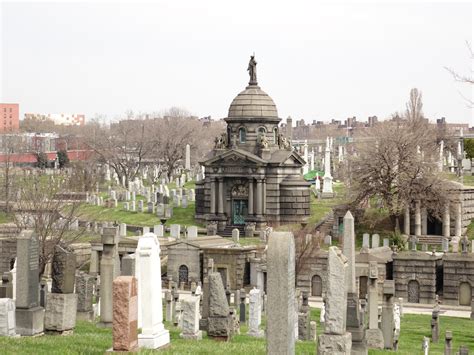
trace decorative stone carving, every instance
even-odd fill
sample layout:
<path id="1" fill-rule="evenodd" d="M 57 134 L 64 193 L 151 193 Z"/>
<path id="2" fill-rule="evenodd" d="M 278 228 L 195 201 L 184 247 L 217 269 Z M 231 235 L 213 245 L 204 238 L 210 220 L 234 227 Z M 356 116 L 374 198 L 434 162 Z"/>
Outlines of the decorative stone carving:
<path id="1" fill-rule="evenodd" d="M 240 184 L 238 185 L 234 185 L 231 192 L 233 198 L 234 197 L 247 197 L 248 195 L 248 186 L 247 186 Z"/>
<path id="2" fill-rule="evenodd" d="M 221 135 L 216 137 L 215 140 L 215 149 L 225 149 L 227 146 L 227 137 L 226 133 L 222 133 Z"/>

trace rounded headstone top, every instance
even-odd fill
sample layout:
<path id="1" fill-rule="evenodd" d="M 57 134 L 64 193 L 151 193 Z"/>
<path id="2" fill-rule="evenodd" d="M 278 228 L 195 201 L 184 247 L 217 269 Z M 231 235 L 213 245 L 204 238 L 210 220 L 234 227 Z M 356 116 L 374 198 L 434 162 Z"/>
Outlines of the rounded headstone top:
<path id="1" fill-rule="evenodd" d="M 228 118 L 265 118 L 278 119 L 278 115 L 276 106 L 272 98 L 257 85 L 248 85 L 246 89 L 238 94 L 234 99 L 229 107 Z"/>

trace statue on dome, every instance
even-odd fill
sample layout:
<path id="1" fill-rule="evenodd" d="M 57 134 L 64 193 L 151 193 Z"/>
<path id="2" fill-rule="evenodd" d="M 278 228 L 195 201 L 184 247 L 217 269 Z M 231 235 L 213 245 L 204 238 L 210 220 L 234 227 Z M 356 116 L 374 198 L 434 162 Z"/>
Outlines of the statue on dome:
<path id="1" fill-rule="evenodd" d="M 283 136 L 284 135 L 280 133 L 278 137 L 278 144 L 280 149 L 291 150 L 291 144 L 290 140 Z"/>
<path id="2" fill-rule="evenodd" d="M 227 137 L 226 133 L 223 133 L 219 136 L 215 137 L 214 144 L 215 142 L 215 149 L 225 149 L 227 146 Z"/>
<path id="3" fill-rule="evenodd" d="M 259 147 L 262 149 L 268 149 L 269 145 L 268 141 L 265 135 L 266 134 L 260 134 L 259 137 Z"/>
<path id="4" fill-rule="evenodd" d="M 248 70 L 250 78 L 249 85 L 257 85 L 257 78 L 256 67 L 257 63 L 255 59 L 255 55 L 251 55 L 250 61 L 249 62 L 247 72 Z"/>

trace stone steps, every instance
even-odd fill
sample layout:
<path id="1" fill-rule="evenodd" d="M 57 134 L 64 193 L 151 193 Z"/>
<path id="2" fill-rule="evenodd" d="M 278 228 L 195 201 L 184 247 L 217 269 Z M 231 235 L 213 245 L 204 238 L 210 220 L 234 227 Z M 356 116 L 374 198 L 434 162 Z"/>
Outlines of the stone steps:
<path id="1" fill-rule="evenodd" d="M 236 228 L 239 229 L 240 233 L 240 237 L 245 237 L 245 232 L 244 225 L 227 225 L 224 230 L 220 235 L 223 237 L 232 237 L 232 230 Z"/>

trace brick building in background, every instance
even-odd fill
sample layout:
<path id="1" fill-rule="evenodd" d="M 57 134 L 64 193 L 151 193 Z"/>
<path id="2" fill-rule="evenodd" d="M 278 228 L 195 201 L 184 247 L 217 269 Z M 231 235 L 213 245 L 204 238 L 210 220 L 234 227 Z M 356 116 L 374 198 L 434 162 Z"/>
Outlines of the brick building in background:
<path id="1" fill-rule="evenodd" d="M 19 104 L 11 103 L 0 103 L 0 133 L 15 132 L 19 131 Z"/>

